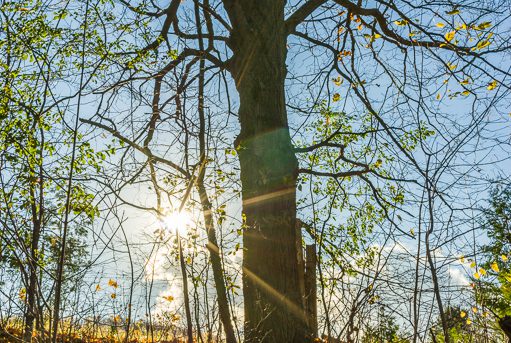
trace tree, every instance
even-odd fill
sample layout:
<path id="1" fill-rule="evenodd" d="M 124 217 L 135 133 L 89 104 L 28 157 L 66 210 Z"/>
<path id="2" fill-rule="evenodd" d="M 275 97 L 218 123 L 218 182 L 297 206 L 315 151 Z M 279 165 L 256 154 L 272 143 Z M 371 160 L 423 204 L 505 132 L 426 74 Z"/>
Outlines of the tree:
<path id="1" fill-rule="evenodd" d="M 318 248 L 318 274 L 322 304 L 320 329 L 329 336 L 352 341 L 360 326 L 371 322 L 370 306 L 386 295 L 395 305 L 394 313 L 402 315 L 409 291 L 414 310 L 410 317 L 414 342 L 424 340 L 433 313 L 439 313 L 438 332 L 449 343 L 451 310 L 443 302 L 452 300 L 442 278 L 453 263 L 442 256 L 442 248 L 468 233 L 452 232 L 453 214 L 465 211 L 469 201 L 454 203 L 462 187 L 477 193 L 472 171 L 485 164 L 477 153 L 494 145 L 504 147 L 500 136 L 485 137 L 484 130 L 499 122 L 509 96 L 507 56 L 509 52 L 508 11 L 505 0 L 475 4 L 471 1 L 443 2 L 316 0 L 204 0 L 159 2 L 151 0 L 88 0 L 29 2 L 2 2 L 1 63 L 0 132 L 3 210 L 2 254 L 18 268 L 26 293 L 24 302 L 25 340 L 31 340 L 34 317 L 44 324 L 43 311 L 35 304 L 41 299 L 53 320 L 53 342 L 56 338 L 66 269 L 73 266 L 72 253 L 83 253 L 67 233 L 84 234 L 83 226 L 94 225 L 99 211 L 93 193 L 117 199 L 104 210 L 123 226 L 116 205 L 129 204 L 162 219 L 167 204 L 180 200 L 180 209 L 197 201 L 207 239 L 208 260 L 203 271 L 196 271 L 195 255 L 179 256 L 184 283 L 193 280 L 196 323 L 192 323 L 191 306 L 186 295 L 188 340 L 192 340 L 192 325 L 200 338 L 198 278 L 212 268 L 219 319 L 228 342 L 237 340 L 230 291 L 238 286 L 226 275 L 224 255 L 228 249 L 243 252 L 244 339 L 248 342 L 305 342 L 314 339 L 316 325 L 307 314 L 301 245 L 315 243 Z M 242 242 L 224 242 L 221 229 L 240 194 L 243 208 L 236 215 Z M 132 184 L 149 185 L 154 202 L 139 204 L 122 192 Z M 388 242 L 400 247 L 411 267 L 392 270 Z M 131 266 L 131 280 L 125 340 L 129 339 L 135 276 L 130 246 L 124 233 Z M 108 133 L 123 153 L 112 160 L 112 168 L 100 169 L 98 163 L 116 150 L 108 144 Z M 376 329 L 379 339 L 392 339 L 393 332 Z M 100 192 L 87 190 L 87 180 L 105 188 Z M 52 279 L 40 276 L 57 269 L 54 295 Z M 86 139 L 79 134 L 80 124 L 92 130 Z M 393 330 L 393 319 L 380 312 L 381 319 Z M 87 140 L 91 138 L 106 150 L 98 153 Z M 146 307 L 152 339 L 151 298 Z M 466 162 L 467 149 L 478 162 Z M 156 239 L 151 245 L 158 248 L 164 239 Z M 403 247 L 412 241 L 414 253 Z M 113 328 L 121 320 L 114 315 Z"/>
<path id="2" fill-rule="evenodd" d="M 489 279 L 474 280 L 477 284 L 477 301 L 487 308 L 496 316 L 498 324 L 507 337 L 511 340 L 511 270 L 508 261 L 511 251 L 511 186 L 503 186 L 496 186 L 491 193 L 490 207 L 484 210 L 484 216 L 483 228 L 486 232 L 490 241 L 482 247 L 484 259 L 481 265 L 484 270 L 488 270 L 489 275 Z"/>
<path id="3" fill-rule="evenodd" d="M 395 318 L 385 313 L 385 310 L 382 306 L 379 311 L 378 319 L 378 323 L 376 325 L 370 326 L 365 330 L 365 333 L 362 339 L 362 343 L 374 343 L 378 342 L 387 343 L 405 343 L 409 342 L 400 332 L 400 327 L 396 322 Z"/>
<path id="4" fill-rule="evenodd" d="M 359 176 L 378 195 L 379 189 L 366 176 L 386 178 L 375 171 L 382 162 L 349 160 L 343 144 L 330 144 L 329 139 L 312 144 L 304 151 L 314 154 L 318 149 L 327 148 L 338 151 L 339 158 L 348 160 L 349 170 L 336 166 L 330 171 L 300 168 L 290 129 L 291 90 L 287 86 L 289 52 L 296 41 L 325 53 L 322 65 L 328 78 L 333 72 L 336 85 L 345 82 L 349 89 L 345 92 L 368 114 L 375 127 L 372 132 L 382 144 L 391 145 L 420 176 L 428 190 L 431 211 L 433 197 L 442 197 L 436 191 L 436 179 L 421 168 L 410 151 L 429 130 L 425 120 L 417 120 L 413 135 L 403 129 L 410 123 L 377 110 L 379 103 L 386 104 L 385 99 L 375 100 L 382 92 L 374 89 L 381 82 L 364 67 L 371 63 L 386 75 L 383 81 L 389 82 L 389 92 L 396 87 L 395 96 L 409 99 L 426 118 L 429 111 L 424 104 L 426 98 L 440 99 L 432 83 L 424 87 L 422 77 L 413 74 L 425 65 L 436 61 L 441 69 L 436 76 L 428 75 L 431 80 L 443 76 L 463 90 L 445 93 L 452 98 L 474 96 L 501 87 L 508 73 L 486 56 L 506 50 L 506 38 L 495 30 L 490 32 L 491 23 L 480 18 L 497 14 L 490 9 L 472 8 L 468 1 L 447 7 L 440 1 L 417 6 L 406 2 L 399 3 L 382 1 L 374 3 L 314 0 L 288 4 L 282 0 L 196 2 L 184 5 L 178 0 L 174 0 L 165 8 L 143 1 L 136 4 L 120 1 L 136 16 L 155 26 L 154 32 L 144 35 L 146 44 L 134 51 L 121 53 L 134 56 L 122 70 L 131 70 L 132 74 L 117 85 L 136 80 L 155 80 L 155 89 L 177 74 L 188 75 L 191 69 L 176 70 L 188 60 L 205 59 L 212 70 L 218 68 L 220 76 L 226 71 L 233 78 L 239 98 L 239 133 L 233 143 L 239 157 L 243 210 L 246 220 L 243 236 L 243 286 L 246 341 L 304 342 L 311 339 L 304 310 L 297 250 L 296 190 L 298 174 L 342 180 Z M 435 265 L 428 245 L 428 259 L 435 286 L 435 297 L 443 322 L 444 334 L 447 329 Z M 338 102 L 341 95 L 327 86 L 317 91 L 317 97 Z M 143 57 L 152 53 L 163 67 L 148 71 Z M 403 59 L 403 69 L 400 74 L 381 60 Z M 185 28 L 180 26 L 180 19 L 193 11 L 202 11 L 202 16 L 196 17 L 195 22 L 185 21 Z M 416 76 L 417 88 L 410 91 L 398 79 Z M 312 100 L 313 105 L 298 106 L 297 112 L 309 113 L 319 104 Z M 162 119 L 157 114 L 150 123 L 148 133 L 151 137 L 155 128 L 154 122 Z M 479 83 L 472 90 L 466 87 L 476 79 Z M 158 56 L 170 56 L 168 63 L 162 63 Z M 424 54 L 425 62 L 416 58 L 414 54 Z M 434 228 L 431 220 L 427 242 Z M 173 44 L 184 47 L 175 51 Z M 432 25 L 433 18 L 439 21 L 438 25 Z M 162 24 L 152 20 L 162 18 Z M 159 99 L 152 105 L 159 107 Z"/>
<path id="5" fill-rule="evenodd" d="M 92 166 L 95 171 L 99 171 L 99 163 L 111 150 L 97 152 L 79 138 L 77 147 L 73 147 L 75 159 L 71 160 L 67 144 L 77 132 L 65 127 L 71 111 L 67 109 L 76 97 L 72 94 L 56 93 L 54 88 L 64 87 L 62 79 L 66 74 L 65 62 L 77 44 L 77 40 L 70 30 L 64 30 L 57 26 L 62 14 L 59 10 L 53 18 L 48 19 L 48 7 L 38 2 L 12 3 L 3 2 L 0 8 L 2 19 L 0 72 L 2 84 L 2 92 L 0 98 L 0 215 L 2 267 L 9 269 L 18 269 L 21 276 L 19 299 L 23 312 L 24 325 L 23 340 L 28 343 L 32 340 L 34 327 L 45 336 L 45 312 L 50 314 L 56 270 L 66 268 L 64 275 L 66 279 L 56 283 L 65 290 L 73 289 L 78 278 L 75 274 L 87 265 L 85 256 L 84 238 L 98 211 L 92 195 L 84 182 L 76 182 L 67 196 L 69 205 L 65 206 L 66 193 L 61 182 L 71 165 L 79 176 L 86 177 L 85 166 Z M 68 243 L 64 248 L 61 237 L 63 208 L 75 216 L 69 226 Z M 61 262 L 59 257 L 63 254 L 67 257 Z"/>

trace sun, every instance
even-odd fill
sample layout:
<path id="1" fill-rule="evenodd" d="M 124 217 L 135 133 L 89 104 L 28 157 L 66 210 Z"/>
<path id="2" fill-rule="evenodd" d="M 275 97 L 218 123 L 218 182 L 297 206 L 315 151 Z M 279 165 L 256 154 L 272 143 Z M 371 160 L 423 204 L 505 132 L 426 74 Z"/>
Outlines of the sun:
<path id="1" fill-rule="evenodd" d="M 172 211 L 165 215 L 162 219 L 162 223 L 164 224 L 165 228 L 169 230 L 173 233 L 178 232 L 182 236 L 186 235 L 193 224 L 190 213 L 184 211 L 178 212 L 180 211 Z"/>

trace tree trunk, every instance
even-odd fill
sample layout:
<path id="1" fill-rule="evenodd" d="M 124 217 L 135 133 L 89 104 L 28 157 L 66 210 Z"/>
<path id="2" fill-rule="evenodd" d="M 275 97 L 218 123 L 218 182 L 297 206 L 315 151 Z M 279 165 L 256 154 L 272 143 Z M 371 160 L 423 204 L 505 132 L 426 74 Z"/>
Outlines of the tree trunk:
<path id="1" fill-rule="evenodd" d="M 318 337 L 317 314 L 317 294 L 316 271 L 317 260 L 316 249 L 316 244 L 306 245 L 305 279 L 304 277 L 305 299 L 305 305 L 309 326 L 314 337 Z"/>
<path id="2" fill-rule="evenodd" d="M 229 68 L 235 80 L 240 99 L 239 116 L 241 131 L 235 142 L 239 155 L 242 185 L 243 209 L 247 223 L 244 233 L 243 283 L 245 324 L 244 331 L 246 342 L 305 342 L 310 341 L 299 284 L 299 271 L 296 242 L 296 194 L 297 160 L 292 147 L 287 120 L 284 87 L 286 72 L 286 36 L 284 22 L 284 0 L 247 0 L 243 1 L 224 1 L 233 27 L 230 44 L 233 54 Z"/>
<path id="3" fill-rule="evenodd" d="M 202 178 L 199 178 L 198 189 L 201 201 L 203 211 L 203 215 L 208 237 L 208 242 L 207 247 L 210 253 L 210 260 L 212 267 L 216 293 L 218 298 L 219 313 L 220 319 L 224 327 L 224 331 L 226 336 L 226 343 L 236 343 L 236 338 L 231 319 L 227 296 L 227 291 L 224 278 L 222 265 L 216 235 L 214 223 L 211 211 L 212 211 L 212 206 L 209 200 Z"/>
<path id="4" fill-rule="evenodd" d="M 498 320 L 498 322 L 500 327 L 505 334 L 508 339 L 509 342 L 511 342 L 511 318 L 510 316 L 506 316 Z"/>
<path id="5" fill-rule="evenodd" d="M 26 300 L 27 300 L 25 316 L 24 320 L 25 324 L 23 336 L 23 342 L 32 342 L 32 336 L 37 307 L 36 300 L 38 284 L 37 280 L 38 272 L 38 254 L 42 217 L 41 215 L 42 211 L 42 199 L 39 197 L 40 203 L 36 205 L 36 196 L 35 187 L 32 183 L 30 187 L 30 196 L 32 200 L 31 210 L 33 230 L 31 240 L 30 254 L 28 262 L 29 274 L 28 287 L 26 290 Z"/>

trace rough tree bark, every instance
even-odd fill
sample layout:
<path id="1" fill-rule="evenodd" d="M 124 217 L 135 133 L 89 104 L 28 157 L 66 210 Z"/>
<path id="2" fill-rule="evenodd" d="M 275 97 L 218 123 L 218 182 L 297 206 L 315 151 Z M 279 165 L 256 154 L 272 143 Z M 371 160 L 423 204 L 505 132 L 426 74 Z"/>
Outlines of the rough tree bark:
<path id="1" fill-rule="evenodd" d="M 229 68 L 235 81 L 240 99 L 239 115 L 240 133 L 235 142 L 239 155 L 241 173 L 243 204 L 247 227 L 244 232 L 243 287 L 244 294 L 245 342 L 305 342 L 310 340 L 299 283 L 299 271 L 296 242 L 296 194 L 297 160 L 293 150 L 288 127 L 284 87 L 286 72 L 286 31 L 284 17 L 284 0 L 224 1 L 233 28 L 229 44 L 233 52 Z"/>
<path id="2" fill-rule="evenodd" d="M 511 317 L 509 316 L 504 316 L 503 318 L 499 319 L 499 321 L 498 322 L 500 327 L 505 334 L 508 339 L 509 342 L 511 342 Z"/>

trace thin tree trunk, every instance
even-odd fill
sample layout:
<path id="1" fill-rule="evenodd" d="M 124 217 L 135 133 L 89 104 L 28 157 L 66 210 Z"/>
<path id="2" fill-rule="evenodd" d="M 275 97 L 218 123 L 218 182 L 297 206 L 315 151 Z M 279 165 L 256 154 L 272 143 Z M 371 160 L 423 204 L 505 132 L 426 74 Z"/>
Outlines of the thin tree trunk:
<path id="1" fill-rule="evenodd" d="M 207 247 L 210 254 L 210 259 L 218 302 L 220 319 L 223 325 L 227 343 L 234 343 L 237 341 L 231 319 L 227 296 L 227 292 L 220 255 L 212 214 L 211 212 L 212 206 L 210 202 L 203 182 L 200 177 L 197 186 L 203 210 L 203 216 L 208 237 Z"/>
<path id="2" fill-rule="evenodd" d="M 23 342 L 32 342 L 32 335 L 34 327 L 34 320 L 36 319 L 38 307 L 37 303 L 38 283 L 39 246 L 43 218 L 44 200 L 44 186 L 43 169 L 42 165 L 39 165 L 38 178 L 37 183 L 39 187 L 39 195 L 36 199 L 36 187 L 32 182 L 30 185 L 30 197 L 32 200 L 31 208 L 32 224 L 33 228 L 29 259 L 28 263 L 29 269 L 29 282 L 28 287 L 26 290 L 27 304 L 25 316 L 25 326 L 23 336 Z M 44 146 L 44 135 L 41 130 L 41 146 Z M 43 149 L 41 149 L 40 156 L 41 162 L 42 164 L 42 159 Z M 35 178 L 35 172 L 30 174 Z"/>
<path id="3" fill-rule="evenodd" d="M 305 281 L 304 283 L 305 293 L 305 300 L 308 320 L 309 326 L 314 337 L 318 337 L 317 314 L 317 294 L 316 271 L 317 260 L 316 251 L 316 244 L 306 245 Z"/>
<path id="4" fill-rule="evenodd" d="M 32 241 L 31 245 L 29 263 L 29 282 L 28 287 L 26 290 L 26 295 L 27 303 L 25 317 L 25 325 L 23 339 L 24 342 L 31 342 L 34 325 L 34 321 L 36 317 L 36 311 L 37 307 L 36 305 L 37 283 L 38 247 L 40 235 L 41 224 L 38 218 L 34 218 L 33 223 Z M 37 212 L 32 214 L 37 216 Z"/>
<path id="5" fill-rule="evenodd" d="M 243 285 L 244 297 L 245 325 L 245 342 L 307 342 L 310 338 L 299 285 L 299 271 L 296 242 L 296 194 L 297 160 L 294 153 L 288 128 L 284 87 L 286 72 L 286 35 L 284 21 L 284 0 L 224 1 L 233 27 L 230 44 L 234 54 L 229 68 L 235 80 L 240 99 L 239 117 L 241 131 L 235 142 L 239 155 L 242 186 L 243 208 L 247 226 L 244 231 Z"/>
<path id="6" fill-rule="evenodd" d="M 207 157 L 206 140 L 206 117 L 204 111 L 204 76 L 205 64 L 204 59 L 200 59 L 199 90 L 198 98 L 199 104 L 198 108 L 199 116 L 199 146 L 201 159 L 200 163 L 201 167 L 197 179 L 196 187 L 199 194 L 205 226 L 208 238 L 207 248 L 210 254 L 210 260 L 212 268 L 219 309 L 219 314 L 224 330 L 226 337 L 226 343 L 236 343 L 236 338 L 231 318 L 227 296 L 227 292 L 216 234 L 213 216 L 212 215 L 212 205 L 209 199 L 204 183 L 205 173 L 206 169 L 204 165 Z M 200 48 L 204 49 L 201 38 L 200 43 Z M 199 23 L 196 27 L 200 28 Z M 196 13 L 197 18 L 200 16 Z"/>
<path id="7" fill-rule="evenodd" d="M 433 258 L 433 255 L 430 246 L 430 236 L 433 232 L 434 225 L 433 204 L 433 200 L 429 184 L 428 185 L 428 199 L 429 221 L 429 227 L 426 233 L 425 238 L 425 242 L 426 254 L 431 273 L 433 285 L 434 292 L 438 307 L 441 320 L 445 343 L 450 343 L 451 339 L 450 334 L 448 328 L 447 320 L 443 306 L 440 290 L 440 287 L 437 275 L 437 272 Z"/>

